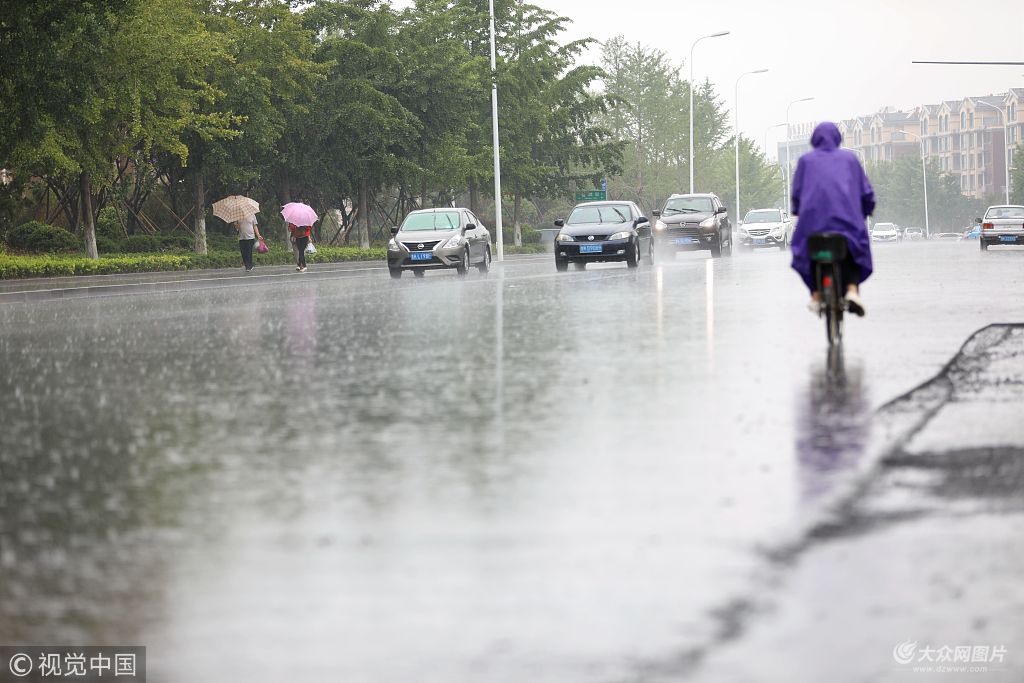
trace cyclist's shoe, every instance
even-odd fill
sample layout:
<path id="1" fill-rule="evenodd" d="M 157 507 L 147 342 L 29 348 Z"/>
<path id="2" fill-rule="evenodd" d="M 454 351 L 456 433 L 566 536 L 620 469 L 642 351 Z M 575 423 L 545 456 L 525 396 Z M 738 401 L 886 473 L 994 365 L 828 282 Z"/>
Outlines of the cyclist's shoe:
<path id="1" fill-rule="evenodd" d="M 823 304 L 819 301 L 812 297 L 807 304 L 807 310 L 811 313 L 817 317 L 820 317 L 823 310 Z"/>
<path id="2" fill-rule="evenodd" d="M 866 314 L 866 310 L 862 301 L 857 293 L 849 292 L 845 298 L 848 311 L 862 318 Z"/>

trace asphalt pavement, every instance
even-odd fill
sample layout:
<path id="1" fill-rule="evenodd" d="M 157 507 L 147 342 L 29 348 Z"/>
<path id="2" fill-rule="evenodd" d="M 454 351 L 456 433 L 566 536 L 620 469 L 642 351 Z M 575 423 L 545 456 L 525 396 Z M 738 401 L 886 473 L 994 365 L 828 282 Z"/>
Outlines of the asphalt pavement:
<path id="1" fill-rule="evenodd" d="M 876 248 L 876 274 L 864 288 L 868 317 L 848 322 L 842 358 L 828 355 L 823 324 L 804 310 L 805 294 L 784 253 L 768 251 L 717 261 L 696 254 L 634 271 L 611 264 L 557 274 L 549 257 L 523 257 L 462 279 L 449 272 L 392 281 L 385 270 L 363 264 L 252 276 L 143 277 L 45 285 L 39 291 L 82 289 L 84 293 L 18 300 L 16 288 L 0 294 L 0 467 L 0 643 L 129 642 L 148 646 L 151 681 L 620 681 L 682 676 L 712 680 L 813 680 L 799 653 L 816 622 L 790 616 L 802 606 L 833 606 L 840 638 L 819 641 L 817 664 L 841 641 L 894 679 L 893 646 L 953 636 L 867 610 L 846 621 L 841 587 L 816 580 L 845 566 L 903 566 L 949 525 L 949 515 L 919 512 L 948 504 L 932 487 L 882 486 L 890 477 L 919 471 L 899 458 L 939 410 L 919 395 L 901 411 L 891 401 L 941 374 L 966 340 L 988 324 L 1024 321 L 1024 252 L 1011 249 L 983 252 L 967 243 L 907 243 Z M 1019 526 L 1014 505 L 994 506 L 949 538 L 950 553 L 931 553 L 934 577 L 966 572 L 983 581 L 1004 555 L 976 564 L 972 543 L 998 550 Z M 985 637 L 1024 658 L 1024 630 L 993 616 Z M 955 454 L 985 447 L 987 411 L 974 407 Z M 1024 439 L 1010 412 L 999 414 L 1003 468 Z M 875 505 L 894 506 L 890 524 L 858 526 L 843 516 Z M 882 607 L 917 585 L 912 571 L 892 573 Z M 989 608 L 944 602 L 950 619 L 976 619 Z M 979 373 L 956 380 L 978 389 L 975 404 L 985 407 L 990 387 Z M 875 680 L 862 669 L 824 669 L 835 680 Z M 872 544 L 836 556 L 839 535 Z M 890 488 L 907 497 L 906 510 L 888 501 Z M 1007 549 L 1007 571 L 1019 570 L 1021 557 Z M 789 634 L 764 645 L 763 633 Z M 1014 348 L 1012 335 L 991 349 Z"/>

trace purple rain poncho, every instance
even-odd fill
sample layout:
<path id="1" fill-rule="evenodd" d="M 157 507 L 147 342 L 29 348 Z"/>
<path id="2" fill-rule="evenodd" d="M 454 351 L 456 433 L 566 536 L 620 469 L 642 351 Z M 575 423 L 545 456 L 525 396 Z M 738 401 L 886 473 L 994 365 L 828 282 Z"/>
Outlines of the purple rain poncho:
<path id="1" fill-rule="evenodd" d="M 869 236 L 865 220 L 873 211 L 875 206 L 874 191 L 856 155 L 848 150 L 838 149 L 843 137 L 833 122 L 822 122 L 815 128 L 810 142 L 814 149 L 800 158 L 793 178 L 791 194 L 791 213 L 799 218 L 792 237 L 792 268 L 797 271 L 810 290 L 814 291 L 812 267 L 807 248 L 807 236 L 813 233 L 826 232 L 841 233 L 847 238 L 849 254 L 860 269 L 861 283 L 870 276 L 873 269 Z"/>

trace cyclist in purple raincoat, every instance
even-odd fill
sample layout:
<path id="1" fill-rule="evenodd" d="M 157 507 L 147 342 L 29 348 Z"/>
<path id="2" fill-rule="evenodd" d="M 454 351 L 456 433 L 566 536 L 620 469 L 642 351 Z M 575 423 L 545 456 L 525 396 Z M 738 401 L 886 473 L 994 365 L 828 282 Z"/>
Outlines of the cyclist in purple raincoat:
<path id="1" fill-rule="evenodd" d="M 846 298 L 849 310 L 858 315 L 864 315 L 865 309 L 859 295 L 859 285 L 871 275 L 873 269 L 869 236 L 865 220 L 875 209 L 874 191 L 856 155 L 851 151 L 840 149 L 842 134 L 833 122 L 822 122 L 815 128 L 811 140 L 813 150 L 800 158 L 793 176 L 791 196 L 791 213 L 799 218 L 792 237 L 792 268 L 797 271 L 813 295 L 809 307 L 815 314 L 820 310 L 821 300 L 815 289 L 811 259 L 807 247 L 808 234 L 824 232 L 840 233 L 848 239 L 847 260 L 843 265 L 843 277 L 847 285 Z"/>

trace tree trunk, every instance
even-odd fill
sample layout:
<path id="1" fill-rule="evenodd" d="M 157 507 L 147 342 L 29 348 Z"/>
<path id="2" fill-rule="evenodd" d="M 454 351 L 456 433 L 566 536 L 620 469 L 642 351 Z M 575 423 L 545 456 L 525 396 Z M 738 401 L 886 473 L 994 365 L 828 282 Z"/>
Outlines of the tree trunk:
<path id="1" fill-rule="evenodd" d="M 194 174 L 193 181 L 193 198 L 194 208 L 193 225 L 195 237 L 194 249 L 195 253 L 204 255 L 208 253 L 206 234 L 205 209 L 205 191 L 203 177 L 201 171 L 197 170 Z"/>
<path id="2" fill-rule="evenodd" d="M 280 187 L 280 193 L 282 206 L 292 202 L 289 180 L 286 178 L 282 180 Z M 287 226 L 287 221 L 282 220 L 283 231 L 282 236 L 283 244 L 286 249 L 294 249 L 293 245 L 291 241 L 291 236 Z"/>
<path id="3" fill-rule="evenodd" d="M 96 241 L 95 224 L 93 219 L 91 195 L 91 185 L 87 171 L 83 171 L 80 176 L 80 197 L 79 206 L 81 214 L 81 223 L 84 228 L 85 247 L 87 257 L 91 259 L 98 259 L 98 253 Z"/>
<path id="4" fill-rule="evenodd" d="M 370 229 L 369 222 L 369 196 L 368 183 L 365 178 L 360 181 L 359 194 L 359 212 L 360 228 L 359 232 L 360 246 L 365 249 L 370 247 L 369 233 Z"/>
<path id="5" fill-rule="evenodd" d="M 514 236 L 514 245 L 518 247 L 522 246 L 521 218 L 521 194 L 517 189 L 514 194 L 513 224 Z"/>
<path id="6" fill-rule="evenodd" d="M 478 192 L 475 178 L 471 177 L 469 180 L 469 195 L 470 211 L 474 214 L 478 214 Z"/>

